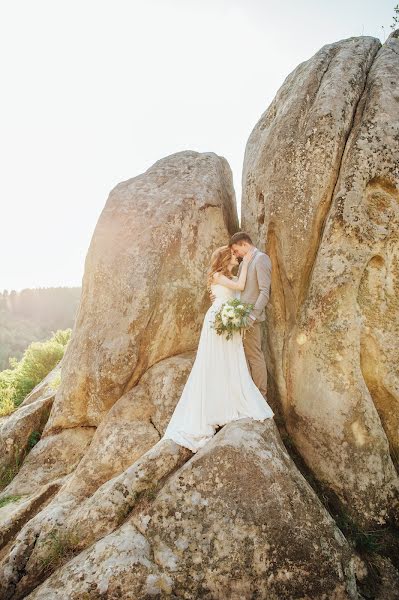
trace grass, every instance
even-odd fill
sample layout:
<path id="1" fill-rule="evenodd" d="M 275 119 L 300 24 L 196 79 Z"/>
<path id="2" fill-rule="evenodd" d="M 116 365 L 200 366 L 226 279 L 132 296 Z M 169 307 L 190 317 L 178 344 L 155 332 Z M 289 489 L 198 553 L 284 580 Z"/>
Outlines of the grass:
<path id="1" fill-rule="evenodd" d="M 342 512 L 334 516 L 337 525 L 348 539 L 350 539 L 356 550 L 360 553 L 372 554 L 376 553 L 387 556 L 392 554 L 399 557 L 399 536 L 393 527 L 388 525 L 377 529 L 362 529 L 352 520 Z"/>
<path id="2" fill-rule="evenodd" d="M 128 515 L 130 511 L 130 506 L 127 504 L 125 504 L 121 506 L 116 510 L 116 519 L 118 524 L 122 523 Z"/>
<path id="3" fill-rule="evenodd" d="M 28 439 L 27 448 L 29 452 L 37 443 L 40 439 L 41 435 L 41 432 L 37 431 L 32 431 Z"/>
<path id="4" fill-rule="evenodd" d="M 57 390 L 59 387 L 61 383 L 61 371 L 59 371 L 53 378 L 49 383 L 48 386 L 53 390 Z"/>
<path id="5" fill-rule="evenodd" d="M 20 450 L 19 446 L 17 445 L 14 450 L 13 457 L 11 464 L 3 468 L 0 472 L 0 490 L 6 488 L 13 479 L 18 472 L 21 466 L 26 453 Z"/>
<path id="6" fill-rule="evenodd" d="M 14 357 L 9 358 L 10 368 L 0 371 L 0 416 L 6 416 L 12 413 L 23 401 L 26 397 L 59 363 L 63 357 L 71 336 L 71 328 L 64 330 L 58 330 L 54 332 L 51 338 L 42 342 L 32 342 L 25 350 L 22 358 L 18 360 Z M 61 373 L 57 372 L 52 378 L 48 385 L 50 390 L 56 391 L 61 383 Z"/>
<path id="7" fill-rule="evenodd" d="M 147 489 L 142 492 L 142 497 L 144 497 L 148 499 L 149 500 L 154 500 L 157 495 L 158 491 L 156 486 L 155 486 Z"/>
<path id="8" fill-rule="evenodd" d="M 2 397 L 0 403 L 0 417 L 8 416 L 13 413 L 16 409 L 13 398 L 13 391 L 10 389 L 4 389 L 2 392 Z"/>
<path id="9" fill-rule="evenodd" d="M 52 571 L 74 556 L 75 556 L 80 539 L 76 531 L 62 531 L 54 529 L 48 533 L 47 540 L 47 552 L 45 556 L 40 559 L 42 567 L 45 571 Z"/>
<path id="10" fill-rule="evenodd" d="M 39 431 L 32 431 L 29 436 L 26 449 L 21 449 L 17 444 L 14 450 L 13 457 L 11 462 L 12 463 L 0 470 L 0 490 L 1 490 L 8 486 L 14 478 L 19 471 L 22 464 L 26 456 L 29 452 L 36 444 L 40 440 L 41 434 Z"/>
<path id="11" fill-rule="evenodd" d="M 150 504 L 156 497 L 159 490 L 157 485 L 153 485 L 143 490 L 135 493 L 134 501 L 127 502 L 117 508 L 116 513 L 116 519 L 119 525 L 122 523 L 137 505 L 140 505 L 141 508 L 146 505 Z"/>
<path id="12" fill-rule="evenodd" d="M 24 496 L 20 495 L 9 495 L 11 496 L 6 496 L 0 499 L 0 508 L 12 502 L 14 502 L 18 500 Z"/>

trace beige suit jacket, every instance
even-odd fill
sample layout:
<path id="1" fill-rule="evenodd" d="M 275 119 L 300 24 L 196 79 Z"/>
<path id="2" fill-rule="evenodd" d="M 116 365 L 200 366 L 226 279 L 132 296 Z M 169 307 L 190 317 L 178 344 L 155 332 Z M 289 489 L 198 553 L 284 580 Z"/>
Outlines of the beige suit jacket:
<path id="1" fill-rule="evenodd" d="M 269 256 L 256 248 L 253 256 L 248 266 L 246 282 L 244 290 L 240 294 L 240 299 L 244 302 L 254 304 L 252 315 L 256 317 L 256 321 L 265 321 L 265 307 L 269 299 L 270 294 L 271 274 L 271 261 Z M 238 277 L 240 274 L 242 265 L 241 261 L 238 271 Z"/>

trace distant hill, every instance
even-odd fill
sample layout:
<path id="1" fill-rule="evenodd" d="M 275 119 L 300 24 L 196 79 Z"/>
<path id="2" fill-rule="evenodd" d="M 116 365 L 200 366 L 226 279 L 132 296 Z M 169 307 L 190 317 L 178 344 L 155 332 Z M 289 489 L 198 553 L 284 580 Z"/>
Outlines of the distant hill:
<path id="1" fill-rule="evenodd" d="M 19 292 L 4 290 L 0 295 L 0 371 L 9 368 L 9 357 L 21 358 L 25 349 L 32 341 L 43 341 L 49 338 L 51 332 L 60 329 L 72 328 L 79 303 L 81 292 L 81 287 L 61 287 L 24 289 Z"/>

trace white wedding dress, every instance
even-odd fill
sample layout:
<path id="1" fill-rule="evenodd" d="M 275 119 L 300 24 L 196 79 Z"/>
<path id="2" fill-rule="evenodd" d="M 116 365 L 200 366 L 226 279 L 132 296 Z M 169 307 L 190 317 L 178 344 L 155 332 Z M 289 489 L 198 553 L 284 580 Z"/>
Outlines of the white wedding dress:
<path id="1" fill-rule="evenodd" d="M 216 298 L 206 313 L 204 318 L 195 360 L 188 378 L 162 439 L 172 439 L 178 444 L 188 448 L 195 453 L 210 440 L 216 432 L 216 428 L 234 420 L 250 417 L 256 420 L 262 420 L 273 417 L 273 412 L 252 379 L 246 360 L 241 334 L 236 331 L 228 341 L 224 335 L 218 335 L 211 326 L 215 313 L 226 300 L 236 297 L 240 298 L 240 293 L 220 284 L 212 284 L 211 289 Z"/>

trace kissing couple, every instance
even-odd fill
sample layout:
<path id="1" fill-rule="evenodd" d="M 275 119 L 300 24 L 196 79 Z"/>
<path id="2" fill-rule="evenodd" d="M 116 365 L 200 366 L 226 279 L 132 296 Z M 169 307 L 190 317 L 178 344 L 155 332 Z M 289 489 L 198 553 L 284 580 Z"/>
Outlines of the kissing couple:
<path id="1" fill-rule="evenodd" d="M 271 261 L 269 256 L 255 247 L 247 232 L 237 232 L 230 238 L 229 243 L 216 249 L 211 256 L 207 275 L 206 286 L 212 303 L 204 317 L 195 359 L 192 368 L 162 439 L 171 439 L 195 453 L 211 439 L 219 428 L 231 421 L 249 417 L 260 421 L 273 417 L 273 412 L 266 399 L 267 387 L 267 370 L 261 346 L 261 322 L 265 320 L 265 307 L 269 299 L 271 278 Z M 224 303 L 233 298 L 238 298 L 244 303 L 253 304 L 244 337 L 236 330 L 230 340 L 217 333 L 213 327 L 216 314 Z M 239 265 L 237 275 L 233 275 L 233 270 Z"/>

